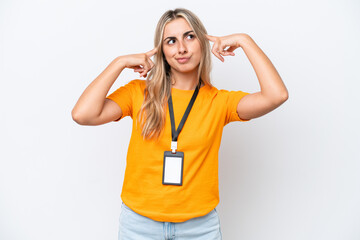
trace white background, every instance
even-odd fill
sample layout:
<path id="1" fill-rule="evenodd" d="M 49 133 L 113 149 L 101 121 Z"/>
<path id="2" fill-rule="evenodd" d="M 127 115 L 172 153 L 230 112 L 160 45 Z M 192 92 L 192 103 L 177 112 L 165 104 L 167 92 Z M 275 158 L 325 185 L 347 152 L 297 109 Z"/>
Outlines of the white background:
<path id="1" fill-rule="evenodd" d="M 99 126 L 81 126 L 72 120 L 71 111 L 83 91 L 105 68 L 116 56 L 152 50 L 156 23 L 166 10 L 184 6 L 197 14 L 211 35 L 219 36 L 242 32 L 250 35 L 273 63 L 289 90 L 289 100 L 277 109 L 264 116 L 245 123 L 237 122 L 227 125 L 224 130 L 219 156 L 220 202 L 218 206 L 223 239 L 266 240 L 360 240 L 360 154 L 359 79 L 360 5 L 358 0 L 334 1 L 268 1 L 264 0 L 232 1 L 134 1 L 36 1 L 2 0 L 0 4 L 0 80 L 1 127 L 0 138 L 0 240 L 40 240 L 117 239 L 118 223 L 121 201 L 120 196 L 124 174 L 127 149 L 131 133 L 131 118 Z M 260 90 L 256 75 L 243 50 L 238 48 L 234 57 L 225 57 L 225 64 L 213 56 L 212 82 L 219 89 L 255 92 Z M 139 76 L 129 69 L 125 69 L 108 93 Z"/>

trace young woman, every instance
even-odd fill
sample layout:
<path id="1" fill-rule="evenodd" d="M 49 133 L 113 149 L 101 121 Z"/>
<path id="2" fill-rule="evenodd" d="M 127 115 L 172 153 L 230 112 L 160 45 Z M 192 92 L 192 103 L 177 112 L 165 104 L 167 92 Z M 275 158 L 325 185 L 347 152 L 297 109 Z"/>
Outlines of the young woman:
<path id="1" fill-rule="evenodd" d="M 270 61 L 248 34 L 240 33 L 219 37 L 209 35 L 198 17 L 191 11 L 181 8 L 164 12 L 158 23 L 155 34 L 154 49 L 145 53 L 120 56 L 114 59 L 110 64 L 85 90 L 74 107 L 72 114 L 73 120 L 82 125 L 98 125 L 120 120 L 126 116 L 131 116 L 133 120 L 132 134 L 128 150 L 124 181 L 121 195 L 122 207 L 120 218 L 119 239 L 198 239 L 221 239 L 220 223 L 216 208 L 219 202 L 218 181 L 218 154 L 223 128 L 227 124 L 234 121 L 245 121 L 262 116 L 280 106 L 288 97 L 288 92 L 281 78 Z M 210 77 L 211 65 L 211 52 L 224 63 L 224 56 L 234 56 L 234 50 L 241 47 L 253 66 L 258 78 L 261 91 L 253 93 L 238 91 L 219 90 L 212 85 Z M 147 80 L 134 79 L 107 96 L 109 90 L 124 68 L 131 68 Z M 214 45 L 210 51 L 210 41 Z M 150 59 L 154 55 L 154 62 Z"/>

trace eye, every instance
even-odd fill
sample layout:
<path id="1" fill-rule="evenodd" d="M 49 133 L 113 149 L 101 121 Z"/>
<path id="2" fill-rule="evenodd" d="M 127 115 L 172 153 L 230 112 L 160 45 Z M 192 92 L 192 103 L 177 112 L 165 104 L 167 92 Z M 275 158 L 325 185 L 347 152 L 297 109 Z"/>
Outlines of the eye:
<path id="1" fill-rule="evenodd" d="M 174 39 L 171 39 L 167 42 L 169 45 L 171 41 L 174 41 Z"/>
<path id="2" fill-rule="evenodd" d="M 191 36 L 191 39 L 195 37 L 193 34 L 189 34 L 188 37 Z"/>

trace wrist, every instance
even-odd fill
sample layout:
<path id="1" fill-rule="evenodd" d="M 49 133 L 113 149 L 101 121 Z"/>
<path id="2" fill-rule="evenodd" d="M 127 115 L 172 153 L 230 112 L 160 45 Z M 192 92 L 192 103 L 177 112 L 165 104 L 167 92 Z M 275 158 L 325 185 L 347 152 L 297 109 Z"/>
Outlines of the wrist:
<path id="1" fill-rule="evenodd" d="M 238 33 L 237 36 L 237 46 L 243 48 L 244 46 L 251 38 L 248 34 L 244 33 Z"/>
<path id="2" fill-rule="evenodd" d="M 116 57 L 113 61 L 119 68 L 124 69 L 126 68 L 126 63 L 124 58 L 122 57 L 124 56 L 120 56 Z"/>

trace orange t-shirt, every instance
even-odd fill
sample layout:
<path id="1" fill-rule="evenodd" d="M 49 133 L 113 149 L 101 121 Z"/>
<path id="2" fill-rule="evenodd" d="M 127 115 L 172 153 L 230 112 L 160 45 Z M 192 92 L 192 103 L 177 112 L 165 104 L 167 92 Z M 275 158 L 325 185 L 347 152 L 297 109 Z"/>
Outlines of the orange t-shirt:
<path id="1" fill-rule="evenodd" d="M 182 130 L 178 136 L 177 151 L 184 152 L 183 179 L 182 186 L 162 184 L 163 165 L 164 151 L 171 151 L 171 125 L 169 111 L 167 107 L 165 127 L 158 140 L 143 140 L 139 124 L 135 124 L 137 116 L 144 99 L 145 80 L 135 79 L 117 89 L 107 97 L 117 103 L 122 110 L 123 116 L 118 121 L 126 116 L 131 116 L 133 120 L 132 133 L 128 148 L 125 173 L 121 197 L 122 201 L 135 212 L 156 221 L 169 222 L 183 222 L 189 219 L 206 215 L 218 205 L 219 201 L 218 178 L 218 154 L 224 125 L 234 121 L 250 121 L 240 119 L 237 113 L 237 106 L 241 98 L 249 93 L 238 91 L 219 90 L 208 85 L 202 86 Z M 176 130 L 195 90 L 184 90 L 171 88 Z"/>

